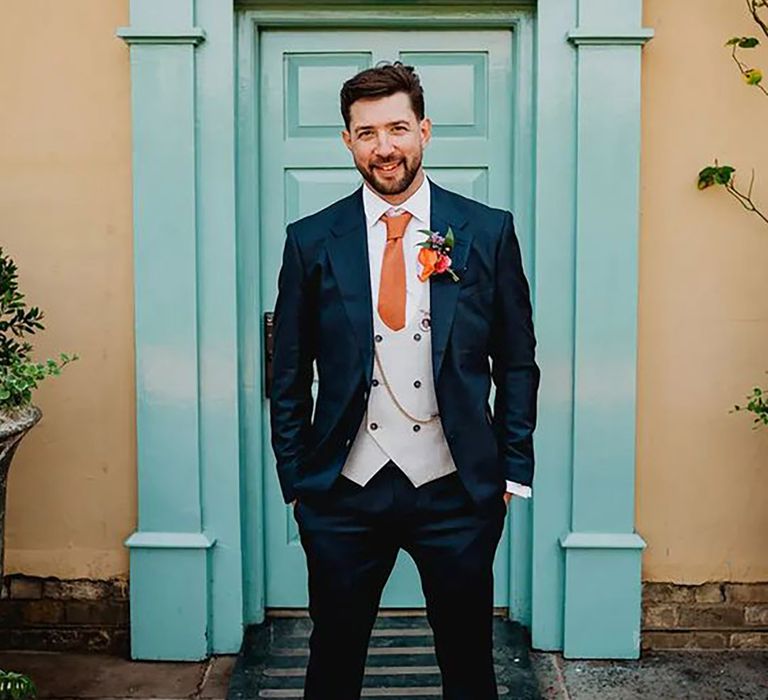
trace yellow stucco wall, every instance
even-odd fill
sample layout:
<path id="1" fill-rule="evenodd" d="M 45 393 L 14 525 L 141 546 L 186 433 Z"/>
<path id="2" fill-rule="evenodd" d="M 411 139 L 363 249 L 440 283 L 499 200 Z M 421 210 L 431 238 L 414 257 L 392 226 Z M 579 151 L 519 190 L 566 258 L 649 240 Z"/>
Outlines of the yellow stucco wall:
<path id="1" fill-rule="evenodd" d="M 731 0 L 645 0 L 644 25 L 653 27 L 657 36 L 644 47 L 643 67 L 638 397 L 637 529 L 649 543 L 643 559 L 643 579 L 695 583 L 709 580 L 768 581 L 768 432 L 751 431 L 751 414 L 727 413 L 757 383 L 768 386 L 768 302 L 765 267 L 768 262 L 768 226 L 746 212 L 723 189 L 700 192 L 695 188 L 696 173 L 716 158 L 737 168 L 737 182 L 747 189 L 752 166 L 757 174 L 754 193 L 768 212 L 768 151 L 765 140 L 768 98 L 746 85 L 723 43 L 733 35 L 758 35 L 758 29 L 748 19 L 744 3 Z M 767 45 L 753 54 L 768 73 Z"/>
<path id="2" fill-rule="evenodd" d="M 768 370 L 768 299 L 764 293 L 763 264 L 768 258 L 768 228 L 743 211 L 724 191 L 696 191 L 695 173 L 716 156 L 738 167 L 742 180 L 753 165 L 758 173 L 756 190 L 768 210 L 768 150 L 751 140 L 768 114 L 768 99 L 745 87 L 723 44 L 728 35 L 755 33 L 741 3 L 730 0 L 645 0 L 644 25 L 655 28 L 656 36 L 643 50 L 643 102 L 638 395 L 637 525 L 649 546 L 644 555 L 644 579 L 686 582 L 768 579 L 768 557 L 763 539 L 768 529 L 767 432 L 752 432 L 749 417 L 726 413 Z M 116 27 L 128 24 L 127 0 L 69 0 L 64 4 L 37 0 L 5 0 L 0 25 L 0 203 L 3 230 L 0 241 L 18 262 L 27 299 L 47 311 L 47 330 L 35 341 L 39 358 L 76 350 L 82 357 L 58 378 L 47 379 L 36 398 L 46 417 L 25 440 L 15 460 L 9 484 L 6 572 L 95 578 L 127 574 L 129 560 L 122 542 L 135 526 L 136 499 L 134 410 L 129 68 L 127 47 L 113 35 Z M 768 49 L 764 49 L 762 66 L 768 70 Z"/>
<path id="3" fill-rule="evenodd" d="M 113 35 L 117 27 L 128 23 L 128 0 L 3 0 L 0 18 L 0 243 L 18 264 L 21 288 L 30 304 L 40 306 L 46 312 L 46 329 L 33 337 L 37 359 L 57 356 L 59 352 L 78 352 L 80 359 L 42 384 L 34 400 L 44 411 L 44 418 L 23 441 L 12 464 L 8 492 L 6 573 L 101 578 L 128 573 L 128 554 L 122 543 L 135 527 L 136 498 L 134 408 L 129 59 L 127 46 Z"/>

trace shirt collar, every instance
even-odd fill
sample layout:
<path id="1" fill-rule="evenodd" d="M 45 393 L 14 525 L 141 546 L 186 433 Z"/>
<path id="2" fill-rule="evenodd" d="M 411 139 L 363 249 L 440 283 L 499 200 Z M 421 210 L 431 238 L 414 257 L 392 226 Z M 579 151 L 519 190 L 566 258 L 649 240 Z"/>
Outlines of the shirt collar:
<path id="1" fill-rule="evenodd" d="M 365 181 L 363 185 L 363 200 L 366 222 L 369 228 L 375 224 L 386 211 L 392 207 L 403 209 L 411 213 L 413 217 L 428 226 L 429 224 L 428 217 L 430 202 L 430 188 L 426 174 L 421 185 L 408 199 L 397 205 L 392 205 L 375 192 L 371 188 Z"/>

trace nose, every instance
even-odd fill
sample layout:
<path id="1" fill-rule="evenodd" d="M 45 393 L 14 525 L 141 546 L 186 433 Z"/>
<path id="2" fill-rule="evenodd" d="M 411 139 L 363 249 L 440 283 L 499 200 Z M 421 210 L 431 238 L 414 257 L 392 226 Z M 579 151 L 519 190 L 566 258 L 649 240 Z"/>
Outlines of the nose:
<path id="1" fill-rule="evenodd" d="M 376 148 L 376 155 L 382 158 L 387 158 L 394 150 L 391 142 L 389 138 L 388 134 L 384 133 L 378 136 Z"/>

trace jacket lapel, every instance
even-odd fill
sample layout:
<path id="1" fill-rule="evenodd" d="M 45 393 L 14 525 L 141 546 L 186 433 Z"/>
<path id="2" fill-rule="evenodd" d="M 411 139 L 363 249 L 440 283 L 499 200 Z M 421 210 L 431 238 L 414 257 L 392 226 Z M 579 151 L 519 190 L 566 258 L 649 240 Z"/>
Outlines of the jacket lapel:
<path id="1" fill-rule="evenodd" d="M 337 217 L 331 226 L 332 235 L 327 238 L 326 249 L 330 262 L 343 302 L 346 313 L 353 328 L 359 348 L 367 382 L 370 383 L 373 367 L 373 328 L 367 233 L 362 197 L 362 185 L 343 202 Z"/>
<path id="2" fill-rule="evenodd" d="M 433 377 L 436 385 L 453 321 L 461 282 L 456 282 L 446 273 L 438 275 L 433 275 L 429 278 L 430 288 L 430 304 Z M 438 186 L 430 180 L 430 211 L 430 230 L 445 234 L 450 225 L 455 237 L 453 250 L 450 255 L 452 268 L 461 279 L 466 263 L 472 237 L 472 232 L 466 228 L 467 218 L 456 205 L 456 198 L 452 193 Z"/>

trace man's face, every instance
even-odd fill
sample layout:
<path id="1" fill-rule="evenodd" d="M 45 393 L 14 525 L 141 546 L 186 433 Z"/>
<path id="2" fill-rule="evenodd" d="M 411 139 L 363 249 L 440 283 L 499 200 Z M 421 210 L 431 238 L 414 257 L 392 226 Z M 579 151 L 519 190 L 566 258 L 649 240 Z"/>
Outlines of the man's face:
<path id="1" fill-rule="evenodd" d="M 373 189 L 382 194 L 393 195 L 403 193 L 411 184 L 421 168 L 423 151 L 431 136 L 431 123 L 429 119 L 418 120 L 412 109 L 409 96 L 402 91 L 386 97 L 359 99 L 350 106 L 350 130 L 343 130 L 342 136 L 346 146 L 351 151 L 357 169 Z"/>

